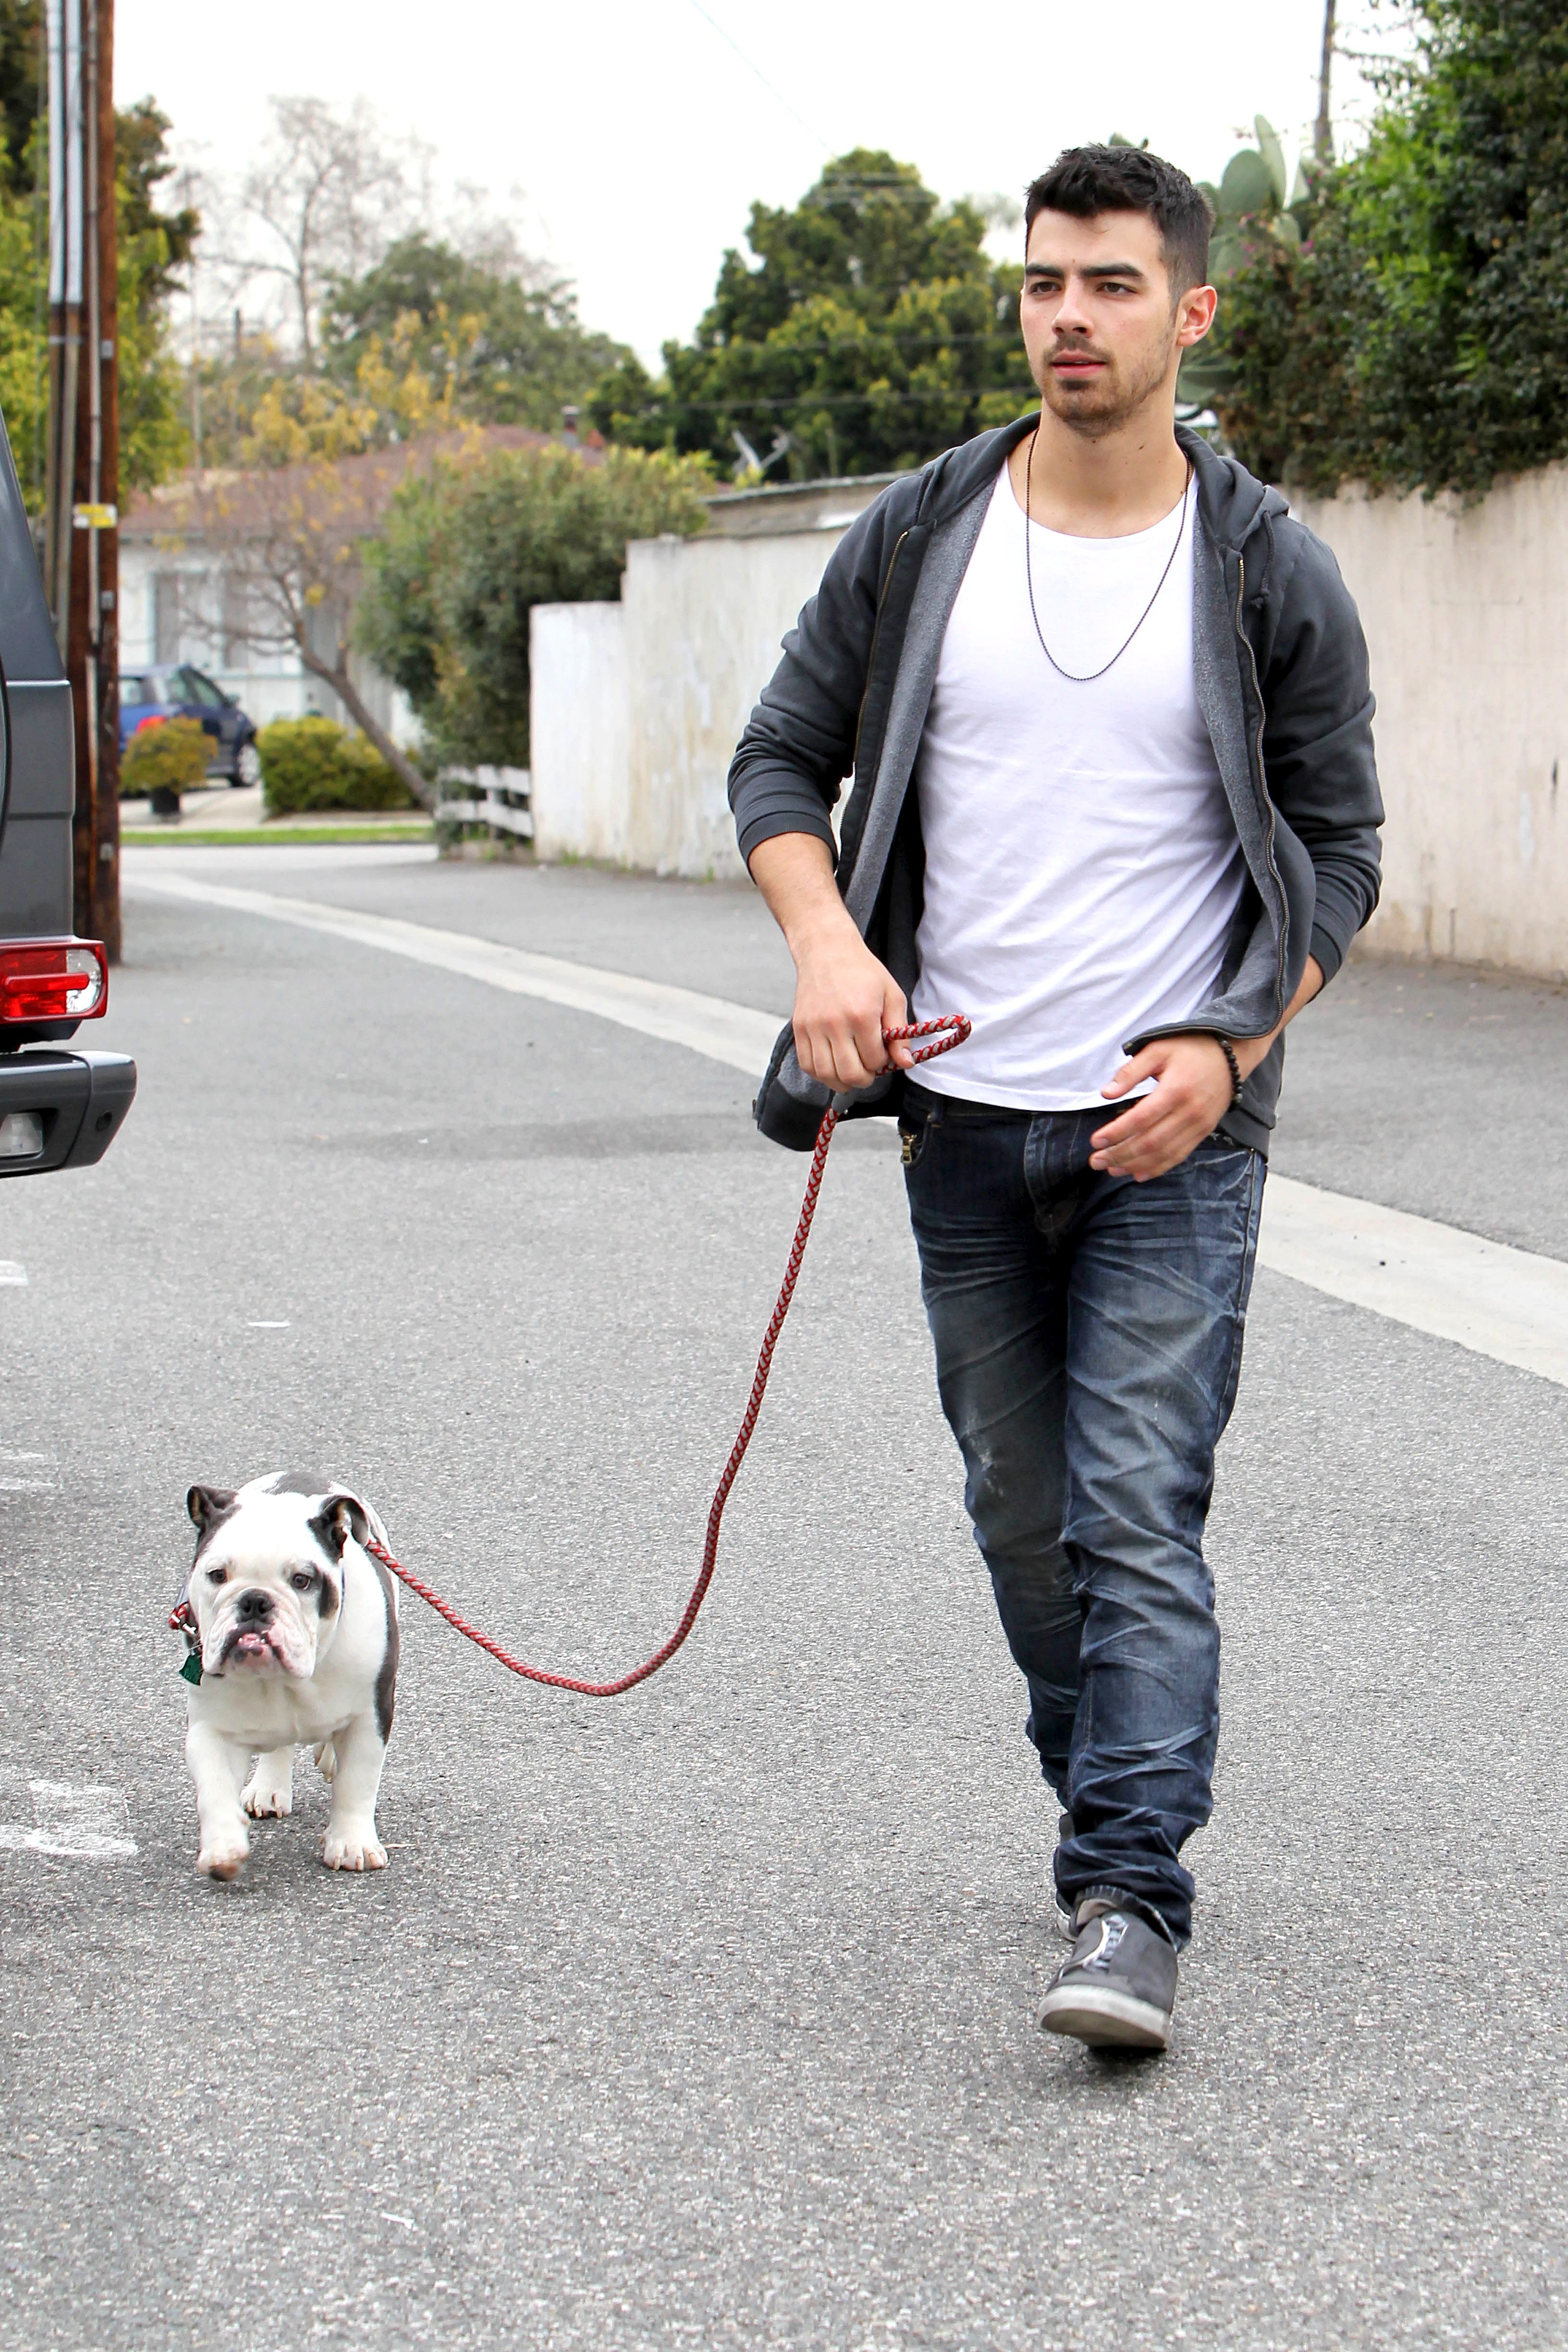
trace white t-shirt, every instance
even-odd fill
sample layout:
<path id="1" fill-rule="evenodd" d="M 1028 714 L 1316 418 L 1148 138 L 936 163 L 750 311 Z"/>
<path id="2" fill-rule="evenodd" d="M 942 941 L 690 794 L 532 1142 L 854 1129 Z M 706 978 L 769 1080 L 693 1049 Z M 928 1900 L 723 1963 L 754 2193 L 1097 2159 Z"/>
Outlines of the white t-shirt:
<path id="1" fill-rule="evenodd" d="M 1109 540 L 1067 536 L 1026 521 L 1004 466 L 947 626 L 916 771 L 926 864 L 913 1018 L 963 1011 L 974 1024 L 972 1040 L 918 1074 L 933 1091 L 1037 1111 L 1099 1106 L 1131 1035 L 1187 1016 L 1213 992 L 1245 879 L 1244 859 L 1196 696 L 1193 670 L 1193 536 L 1196 490 L 1152 530 Z M 1026 581 L 1026 530 L 1041 632 L 1063 668 L 1087 675 L 1111 660 L 1148 604 L 1180 530 L 1180 546 L 1152 610 L 1109 673 L 1088 683 L 1068 682 L 1047 662 L 1031 619 Z"/>

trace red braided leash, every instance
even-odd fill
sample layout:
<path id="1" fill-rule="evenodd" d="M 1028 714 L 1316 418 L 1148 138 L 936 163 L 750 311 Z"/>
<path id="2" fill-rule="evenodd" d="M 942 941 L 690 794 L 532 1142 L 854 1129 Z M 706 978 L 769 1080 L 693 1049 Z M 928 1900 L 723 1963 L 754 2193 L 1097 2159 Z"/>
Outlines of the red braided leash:
<path id="1" fill-rule="evenodd" d="M 789 1310 L 814 1218 L 829 1147 L 841 1113 L 830 1107 L 818 1130 L 803 1203 L 781 1290 L 764 1335 L 748 1401 L 738 1433 L 710 1503 L 700 1573 L 674 1633 L 646 1662 L 612 1682 L 593 1682 L 545 1670 L 520 1660 L 470 1623 L 419 1577 L 404 1567 L 373 1537 L 363 1547 L 457 1630 L 516 1675 L 549 1686 L 599 1699 L 619 1696 L 655 1675 L 683 1646 L 698 1618 L 716 1566 L 721 1525 L 725 1504 L 747 1451 L 767 1388 L 774 1349 Z M 966 1016 L 959 1014 L 883 1031 L 885 1044 L 928 1037 L 936 1039 L 912 1055 L 914 1064 L 926 1062 L 965 1042 L 972 1027 Z"/>

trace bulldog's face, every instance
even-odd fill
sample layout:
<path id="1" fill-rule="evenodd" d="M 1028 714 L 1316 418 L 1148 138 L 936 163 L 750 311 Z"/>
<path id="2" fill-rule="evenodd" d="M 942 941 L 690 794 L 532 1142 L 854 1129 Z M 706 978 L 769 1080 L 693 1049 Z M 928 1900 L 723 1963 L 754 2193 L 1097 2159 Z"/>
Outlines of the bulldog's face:
<path id="1" fill-rule="evenodd" d="M 198 1630 L 203 1675 L 280 1675 L 309 1681 L 337 1631 L 342 1600 L 342 1558 L 345 1541 L 363 1533 L 357 1507 L 342 1495 L 312 1499 L 297 1494 L 246 1494 L 196 1486 L 188 1493 L 187 1507 L 199 1536 L 187 1593 Z"/>

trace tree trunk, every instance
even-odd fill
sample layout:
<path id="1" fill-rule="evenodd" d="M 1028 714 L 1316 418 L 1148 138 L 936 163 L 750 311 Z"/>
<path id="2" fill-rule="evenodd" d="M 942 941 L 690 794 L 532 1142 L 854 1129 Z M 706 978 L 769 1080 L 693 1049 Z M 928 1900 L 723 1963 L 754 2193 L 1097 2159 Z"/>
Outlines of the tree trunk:
<path id="1" fill-rule="evenodd" d="M 349 677 L 346 661 L 333 665 L 316 653 L 307 643 L 296 641 L 302 665 L 331 688 L 380 755 L 403 781 L 419 806 L 433 813 L 437 797 L 435 787 L 416 769 L 374 717 Z"/>
<path id="2" fill-rule="evenodd" d="M 1331 164 L 1333 158 L 1331 100 L 1331 69 L 1335 40 L 1336 0 L 1325 0 L 1325 7 L 1319 86 L 1319 109 L 1315 126 L 1314 152 L 1317 163 L 1323 167 Z"/>

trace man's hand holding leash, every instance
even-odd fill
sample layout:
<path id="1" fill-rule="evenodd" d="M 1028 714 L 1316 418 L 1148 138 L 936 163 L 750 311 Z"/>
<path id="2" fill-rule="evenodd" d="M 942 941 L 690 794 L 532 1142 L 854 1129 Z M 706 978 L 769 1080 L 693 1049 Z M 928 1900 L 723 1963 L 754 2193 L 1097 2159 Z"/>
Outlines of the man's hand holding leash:
<path id="1" fill-rule="evenodd" d="M 903 1026 L 910 1021 L 904 993 L 863 941 L 836 887 L 831 856 L 825 843 L 806 834 L 785 834 L 762 843 L 753 854 L 751 869 L 795 959 L 797 980 L 793 1022 L 796 1055 L 804 1073 L 841 1093 L 868 1087 L 889 1067 L 909 1068 L 915 1058 L 908 1043 L 884 1043 L 884 1031 Z"/>

